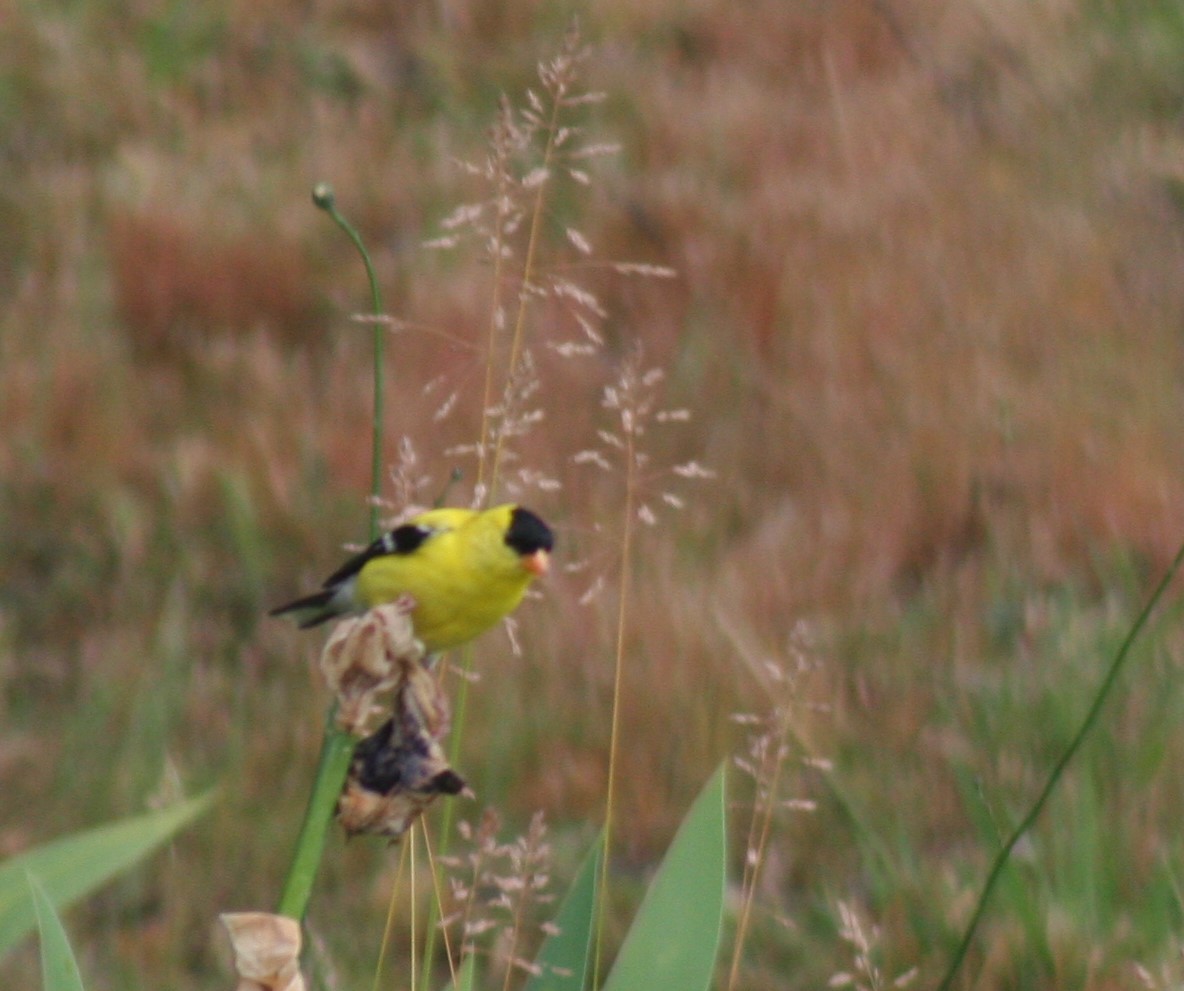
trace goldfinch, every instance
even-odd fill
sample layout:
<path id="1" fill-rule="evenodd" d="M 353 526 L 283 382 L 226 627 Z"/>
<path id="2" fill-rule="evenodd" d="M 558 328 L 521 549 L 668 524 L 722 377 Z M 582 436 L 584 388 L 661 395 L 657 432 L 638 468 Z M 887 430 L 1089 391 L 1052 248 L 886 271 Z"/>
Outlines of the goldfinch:
<path id="1" fill-rule="evenodd" d="M 446 507 L 427 511 L 400 525 L 350 559 L 324 581 L 322 590 L 270 611 L 272 616 L 293 613 L 303 629 L 336 617 L 356 613 L 406 597 L 414 603 L 409 613 L 417 637 L 432 654 L 471 640 L 510 614 L 520 603 L 530 582 L 547 571 L 554 539 L 551 530 L 536 514 L 512 503 L 481 511 Z"/>

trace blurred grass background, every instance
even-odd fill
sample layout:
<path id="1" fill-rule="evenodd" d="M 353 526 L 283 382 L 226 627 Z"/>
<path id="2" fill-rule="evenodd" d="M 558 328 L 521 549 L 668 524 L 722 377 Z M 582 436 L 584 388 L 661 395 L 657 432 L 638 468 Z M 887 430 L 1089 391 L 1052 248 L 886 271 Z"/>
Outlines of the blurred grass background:
<path id="1" fill-rule="evenodd" d="M 789 656 L 789 631 L 804 620 L 815 640 L 798 734 L 835 769 L 796 773 L 793 794 L 818 800 L 815 813 L 786 815 L 769 864 L 745 987 L 815 986 L 851 966 L 834 907 L 842 899 L 876 922 L 884 973 L 940 973 L 995 849 L 1072 735 L 1106 659 L 1180 539 L 1184 350 L 1184 10 L 1176 0 L 1039 0 L 1032 2 L 609 0 L 582 14 L 591 86 L 609 94 L 587 122 L 623 153 L 596 166 L 592 193 L 553 205 L 609 258 L 674 265 L 669 283 L 590 278 L 608 312 L 606 356 L 583 364 L 543 362 L 546 427 L 526 440 L 523 455 L 567 484 L 531 502 L 560 526 L 563 552 L 611 578 L 620 489 L 569 464 L 589 440 L 601 387 L 634 336 L 669 374 L 665 398 L 695 410 L 691 424 L 650 437 L 656 465 L 701 458 L 718 478 L 682 492 L 689 506 L 643 535 L 629 642 L 616 874 L 627 882 L 648 870 L 715 761 L 742 744 L 728 714 L 762 707 L 754 659 Z M 480 157 L 500 92 L 519 97 L 570 22 L 572 7 L 526 2 L 174 4 L 0 0 L 0 845 L 2 853 L 220 781 L 223 801 L 161 861 L 66 917 L 92 989 L 224 987 L 211 933 L 216 912 L 274 904 L 309 785 L 325 702 L 311 667 L 320 639 L 263 619 L 264 610 L 321 578 L 364 529 L 368 460 L 368 334 L 347 317 L 365 306 L 364 278 L 349 246 L 307 200 L 313 182 L 328 179 L 373 251 L 391 312 L 448 335 L 397 333 L 391 343 L 390 450 L 407 433 L 439 485 L 454 465 L 444 450 L 472 436 L 481 368 L 471 349 L 487 322 L 487 273 L 471 259 L 427 253 L 418 246 L 471 190 L 453 159 Z M 1169 987 L 1182 933 L 1179 637 L 1174 606 L 1160 620 L 1094 738 L 1008 877 L 970 962 L 966 987 L 1136 987 L 1136 961 Z M 544 808 L 564 867 L 574 864 L 602 811 L 611 685 L 612 594 L 581 608 L 584 578 L 558 576 L 523 614 L 521 659 L 498 633 L 482 641 L 462 771 L 518 827 Z M 356 843 L 329 856 L 310 918 L 345 987 L 367 979 L 377 952 L 395 858 L 379 845 Z M 439 425 L 423 385 L 442 374 L 465 391 L 458 414 Z M 32 949 L 0 966 L 0 985 L 33 986 Z"/>

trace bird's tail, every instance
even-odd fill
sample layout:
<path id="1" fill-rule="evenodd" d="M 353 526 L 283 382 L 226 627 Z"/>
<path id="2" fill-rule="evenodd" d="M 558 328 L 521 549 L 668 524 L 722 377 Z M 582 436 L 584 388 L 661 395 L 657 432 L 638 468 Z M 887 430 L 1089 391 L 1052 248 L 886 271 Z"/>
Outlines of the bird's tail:
<path id="1" fill-rule="evenodd" d="M 300 629 L 310 628 L 337 616 L 342 615 L 344 611 L 341 607 L 337 588 L 328 588 L 293 601 L 270 611 L 268 615 L 277 616 L 295 612 Z"/>

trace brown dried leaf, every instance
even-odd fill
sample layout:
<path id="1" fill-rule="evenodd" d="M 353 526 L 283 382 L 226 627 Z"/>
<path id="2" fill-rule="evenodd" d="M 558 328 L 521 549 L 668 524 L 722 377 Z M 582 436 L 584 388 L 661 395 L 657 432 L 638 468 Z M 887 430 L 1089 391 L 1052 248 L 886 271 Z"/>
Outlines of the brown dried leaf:
<path id="1" fill-rule="evenodd" d="M 219 918 L 229 937 L 234 957 L 234 967 L 239 980 L 235 991 L 305 991 L 305 983 L 299 971 L 299 958 L 301 947 L 301 933 L 299 921 L 289 917 L 259 912 L 223 913 Z"/>

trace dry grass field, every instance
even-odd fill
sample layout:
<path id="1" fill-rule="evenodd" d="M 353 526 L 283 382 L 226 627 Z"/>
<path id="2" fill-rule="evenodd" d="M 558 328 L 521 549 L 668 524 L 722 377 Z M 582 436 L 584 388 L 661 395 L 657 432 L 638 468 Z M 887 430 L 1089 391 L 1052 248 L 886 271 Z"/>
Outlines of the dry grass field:
<path id="1" fill-rule="evenodd" d="M 460 765 L 479 797 L 456 810 L 472 821 L 493 804 L 512 835 L 542 809 L 551 827 L 557 879 L 567 879 L 603 815 L 626 496 L 624 472 L 582 459 L 614 420 L 602 397 L 630 365 L 663 370 L 654 409 L 691 412 L 646 424 L 647 471 L 632 494 L 656 519 L 632 533 L 615 846 L 619 926 L 694 794 L 720 759 L 745 752 L 747 727 L 731 717 L 785 703 L 795 712 L 783 797 L 803 800 L 777 817 L 739 987 L 815 988 L 856 966 L 855 912 L 884 983 L 917 967 L 916 987 L 940 978 L 999 842 L 1030 802 L 1084 713 L 1105 664 L 1184 535 L 1184 14 L 1174 0 L 958 0 L 940 5 L 914 0 L 608 0 L 581 13 L 583 85 L 606 99 L 571 110 L 582 142 L 619 144 L 553 190 L 543 219 L 541 271 L 596 295 L 596 349 L 568 354 L 592 309 L 559 292 L 540 297 L 528 316 L 541 420 L 516 441 L 507 483 L 557 526 L 562 566 L 519 614 L 520 653 L 496 630 L 478 642 Z M 321 579 L 365 533 L 371 377 L 365 277 L 351 246 L 308 198 L 324 179 L 373 252 L 389 312 L 387 454 L 422 499 L 471 499 L 480 409 L 493 278 L 474 236 L 448 251 L 423 246 L 482 185 L 457 162 L 483 162 L 502 93 L 520 107 L 572 21 L 571 5 L 512 2 L 174 4 L 0 1 L 0 854 L 218 784 L 217 807 L 153 862 L 65 916 L 90 989 L 227 987 L 213 934 L 217 912 L 275 903 L 311 779 L 326 701 L 313 664 L 322 638 L 265 618 L 266 610 Z M 1172 594 L 1068 779 L 1006 875 L 958 986 L 991 989 L 1178 987 L 1184 931 L 1179 605 Z M 310 914 L 328 988 L 370 987 L 397 856 L 379 843 L 333 841 Z M 0 987 L 37 986 L 33 945 L 0 964 Z M 738 877 L 750 787 L 739 768 L 733 782 Z M 599 260 L 673 267 L 672 279 L 635 277 Z M 713 476 L 686 479 L 671 470 L 694 460 Z"/>

